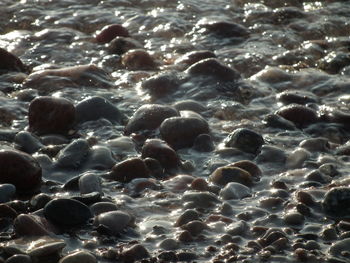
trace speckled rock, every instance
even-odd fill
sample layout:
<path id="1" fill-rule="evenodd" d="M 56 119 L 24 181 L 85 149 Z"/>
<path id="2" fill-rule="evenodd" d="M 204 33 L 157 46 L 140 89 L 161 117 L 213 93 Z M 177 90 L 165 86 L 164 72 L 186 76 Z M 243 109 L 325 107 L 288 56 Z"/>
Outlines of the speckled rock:
<path id="1" fill-rule="evenodd" d="M 4 73 L 11 71 L 23 72 L 27 72 L 28 70 L 27 68 L 19 58 L 13 54 L 2 48 L 0 48 L 0 76 L 3 72 Z"/>
<path id="2" fill-rule="evenodd" d="M 198 135 L 203 134 L 209 134 L 209 125 L 204 119 L 200 118 L 196 118 L 190 117 L 191 118 L 179 117 L 173 117 L 167 119 L 163 121 L 160 127 L 160 133 L 162 138 L 171 146 L 176 150 L 181 148 L 192 147 L 195 140 Z"/>
<path id="3" fill-rule="evenodd" d="M 251 196 L 252 195 L 252 191 L 246 186 L 242 184 L 233 182 L 230 182 L 221 190 L 219 194 L 221 198 L 225 200 L 236 199 L 240 199 Z"/>
<path id="4" fill-rule="evenodd" d="M 153 57 L 146 51 L 142 49 L 132 49 L 123 54 L 121 60 L 122 63 L 127 69 L 132 70 L 154 70 L 157 68 L 157 64 Z"/>
<path id="5" fill-rule="evenodd" d="M 146 158 L 148 157 L 153 158 L 159 161 L 160 163 L 165 169 L 170 170 L 177 169 L 181 163 L 179 158 L 176 152 L 165 142 L 161 140 L 157 139 L 150 139 L 145 142 L 145 143 L 142 148 L 142 158 Z"/>
<path id="6" fill-rule="evenodd" d="M 127 29 L 124 27 L 118 24 L 112 24 L 104 27 L 97 33 L 95 38 L 96 42 L 101 43 L 107 43 L 114 39 L 116 37 L 120 36 L 125 37 L 129 37 L 129 33 Z"/>
<path id="7" fill-rule="evenodd" d="M 114 105 L 108 100 L 102 97 L 96 96 L 91 97 L 80 101 L 76 106 L 76 122 L 81 123 L 93 120 L 97 120 L 101 118 L 105 118 L 113 123 L 122 123 L 123 119 L 125 118 L 118 108 Z"/>
<path id="8" fill-rule="evenodd" d="M 242 151 L 253 154 L 258 154 L 261 148 L 264 143 L 264 141 L 263 137 L 259 134 L 249 129 L 245 128 L 239 128 L 234 131 L 226 138 L 224 142 L 226 146 L 231 147 L 237 148 Z"/>
<path id="9" fill-rule="evenodd" d="M 95 217 L 94 221 L 94 225 L 97 226 L 102 225 L 108 229 L 110 233 L 110 234 L 115 235 L 119 234 L 130 224 L 132 219 L 130 215 L 128 213 L 121 211 L 110 211 L 108 212 L 102 213 Z"/>
<path id="10" fill-rule="evenodd" d="M 122 55 L 123 54 L 130 50 L 135 49 L 139 49 L 143 47 L 141 43 L 134 39 L 129 37 L 117 36 L 119 37 L 115 37 L 109 44 L 107 49 L 109 53 L 114 54 Z"/>
<path id="11" fill-rule="evenodd" d="M 29 130 L 34 133 L 41 134 L 56 133 L 63 134 L 67 133 L 72 126 L 75 120 L 75 108 L 73 103 L 66 99 L 46 96 L 35 98 L 30 104 L 28 114 L 29 126 Z"/>
<path id="12" fill-rule="evenodd" d="M 82 263 L 80 262 L 89 263 L 96 263 L 97 261 L 96 257 L 92 254 L 86 251 L 76 251 L 65 256 L 59 260 L 59 263 Z"/>
<path id="13" fill-rule="evenodd" d="M 52 222 L 58 225 L 63 226 L 74 226 L 81 225 L 87 222 L 92 216 L 90 209 L 83 203 L 73 199 L 62 198 L 60 199 L 56 199 L 52 200 L 45 205 L 44 210 L 44 214 L 47 219 Z"/>
<path id="14" fill-rule="evenodd" d="M 322 204 L 325 214 L 333 218 L 343 219 L 347 219 L 350 218 L 350 208 L 348 204 L 349 204 L 350 200 L 350 187 L 335 187 L 327 192 L 323 201 L 322 200 Z"/>
<path id="15" fill-rule="evenodd" d="M 165 119 L 176 116 L 179 116 L 179 112 L 172 107 L 163 105 L 155 104 L 147 104 L 140 107 L 133 115 L 130 119 L 125 128 L 125 133 L 128 134 L 144 130 L 153 130 L 158 128 Z"/>
<path id="16" fill-rule="evenodd" d="M 16 187 L 12 184 L 0 184 L 0 203 L 4 203 L 10 201 L 15 194 L 16 192 Z"/>
<path id="17" fill-rule="evenodd" d="M 30 191 L 34 190 L 39 186 L 41 182 L 42 172 L 41 168 L 38 162 L 31 156 L 25 153 L 19 151 L 11 150 L 0 150 L 0 165 L 1 169 L 0 178 L 0 183 L 7 183 L 12 184 L 16 187 L 17 191 Z"/>
<path id="18" fill-rule="evenodd" d="M 225 185 L 231 182 L 234 182 L 242 184 L 249 187 L 253 185 L 253 180 L 251 174 L 247 171 L 237 167 L 223 166 L 225 167 L 220 167 L 215 170 L 209 177 L 209 181 L 219 185 Z"/>
<path id="19" fill-rule="evenodd" d="M 289 105 L 281 108 L 275 113 L 286 119 L 294 123 L 297 127 L 302 128 L 314 123 L 316 123 L 318 120 L 317 112 L 314 110 L 305 106 L 296 104 L 291 104 Z"/>
<path id="20" fill-rule="evenodd" d="M 75 169 L 81 167 L 81 166 L 86 160 L 90 152 L 90 150 L 89 143 L 84 139 L 76 139 L 69 144 L 63 149 L 60 151 L 57 157 L 56 166 L 62 168 Z"/>
<path id="21" fill-rule="evenodd" d="M 131 158 L 118 163 L 114 166 L 112 168 L 110 175 L 110 177 L 114 180 L 121 182 L 127 183 L 136 178 L 145 178 L 149 177 L 149 172 L 143 160 L 139 158 Z"/>

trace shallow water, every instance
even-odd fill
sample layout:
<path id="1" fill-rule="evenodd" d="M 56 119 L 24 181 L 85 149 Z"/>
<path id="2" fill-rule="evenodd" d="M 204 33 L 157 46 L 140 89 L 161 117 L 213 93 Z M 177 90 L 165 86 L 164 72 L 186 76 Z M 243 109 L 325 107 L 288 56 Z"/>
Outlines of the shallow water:
<path id="1" fill-rule="evenodd" d="M 19 57 L 33 72 L 79 65 L 94 64 L 100 69 L 93 69 L 91 74 L 74 81 L 74 73 L 67 79 L 56 75 L 42 81 L 21 73 L 0 74 L 0 108 L 6 117 L 1 117 L 2 130 L 24 131 L 28 125 L 27 114 L 30 100 L 21 100 L 18 95 L 21 90 L 30 89 L 28 97 L 43 95 L 67 98 L 76 104 L 86 98 L 97 95 L 108 99 L 129 119 L 142 104 L 151 103 L 171 105 L 178 101 L 192 99 L 202 103 L 207 109 L 201 113 L 208 123 L 215 146 L 215 151 L 200 152 L 192 148 L 181 149 L 177 151 L 183 163 L 180 173 L 206 179 L 218 167 L 241 160 L 253 160 L 262 171 L 262 178 L 251 187 L 252 195 L 241 200 L 223 200 L 216 194 L 218 201 L 211 207 L 201 207 L 200 202 L 186 202 L 185 196 L 193 191 L 189 185 L 180 186 L 168 179 L 157 179 L 157 187 L 136 194 L 132 183 L 123 184 L 102 178 L 102 190 L 106 198 L 113 200 L 119 208 L 134 215 L 136 226 L 117 238 L 105 241 L 89 227 L 77 230 L 76 239 L 65 234 L 55 236 L 66 241 L 63 255 L 77 249 L 88 249 L 102 262 L 110 262 L 104 251 L 136 240 L 144 246 L 154 258 L 162 251 L 158 244 L 167 238 L 177 238 L 182 229 L 173 225 L 186 208 L 197 208 L 201 218 L 209 227 L 191 242 L 179 242 L 176 251 L 193 251 L 198 257 L 195 262 L 215 261 L 223 262 L 243 261 L 296 262 L 295 250 L 310 241 L 304 236 L 310 232 L 317 235 L 318 249 L 307 249 L 308 261 L 326 262 L 330 256 L 328 250 L 344 233 L 338 229 L 336 239 L 328 240 L 322 237 L 323 229 L 336 228 L 338 221 L 327 217 L 319 206 L 311 207 L 310 215 L 304 216 L 300 224 L 287 224 L 284 215 L 296 210 L 301 203 L 296 196 L 299 191 L 310 193 L 317 202 L 321 202 L 327 190 L 334 186 L 349 186 L 348 176 L 350 169 L 349 157 L 345 154 L 336 154 L 338 148 L 350 140 L 350 123 L 331 117 L 339 111 L 350 115 L 349 89 L 350 85 L 350 1 L 302 1 L 296 0 L 274 1 L 235 0 L 197 1 L 110 0 L 72 1 L 26 1 L 2 0 L 0 4 L 0 46 Z M 141 43 L 159 65 L 156 70 L 128 70 L 122 65 L 120 56 L 108 54 L 108 44 L 96 44 L 95 34 L 108 24 L 122 24 L 129 32 L 131 37 Z M 182 66 L 174 63 L 182 54 L 198 50 L 211 50 L 222 63 L 237 70 L 243 78 L 237 83 L 225 82 L 189 77 Z M 287 129 L 266 124 L 266 116 L 275 112 L 293 101 L 289 96 L 284 102 L 279 94 L 289 90 L 306 92 L 313 100 L 305 104 L 319 115 L 332 116 L 325 121 L 301 127 Z M 95 169 L 101 160 L 94 160 L 73 170 L 58 169 L 54 164 L 56 157 L 51 159 L 39 153 L 33 153 L 43 167 L 43 180 L 47 182 L 40 191 L 55 197 L 65 197 L 80 194 L 75 191 L 65 191 L 59 187 L 84 172 L 91 171 L 103 177 L 110 169 Z M 140 155 L 140 149 L 132 144 L 114 146 L 109 140 L 124 136 L 124 124 L 113 124 L 109 121 L 100 120 L 83 123 L 74 130 L 82 138 L 95 138 L 98 145 L 111 149 L 117 162 Z M 238 128 L 250 128 L 264 137 L 265 145 L 257 156 L 226 147 L 223 143 L 228 134 Z M 183 81 L 177 90 L 163 96 L 156 96 L 140 86 L 147 77 L 170 70 Z M 289 243 L 281 248 L 265 248 L 255 251 L 249 242 L 262 237 L 252 231 L 255 226 L 284 230 Z M 237 37 L 231 31 L 226 32 L 224 27 L 207 26 L 218 21 L 232 22 L 244 26 L 248 33 Z M 321 165 L 336 167 L 337 175 L 323 173 L 326 181 L 307 179 L 310 172 L 321 169 Z M 241 220 L 248 223 L 247 233 L 236 235 L 227 234 L 234 223 Z M 325 138 L 328 143 L 327 149 L 322 149 L 319 142 L 310 142 L 308 146 L 303 146 L 302 141 L 320 137 Z M 286 189 L 282 191 L 272 184 L 277 181 L 286 183 Z M 240 247 L 235 254 L 225 245 L 233 243 Z M 14 146 L 13 141 L 3 139 L 2 148 Z M 231 224 L 222 219 L 212 219 L 213 215 L 225 216 L 232 220 Z M 223 212 L 223 206 L 231 206 L 231 213 Z M 50 182 L 58 188 L 49 190 Z M 211 253 L 209 246 L 213 246 L 217 249 Z M 158 130 L 151 136 L 160 137 Z M 342 260 L 350 260 L 348 255 Z"/>

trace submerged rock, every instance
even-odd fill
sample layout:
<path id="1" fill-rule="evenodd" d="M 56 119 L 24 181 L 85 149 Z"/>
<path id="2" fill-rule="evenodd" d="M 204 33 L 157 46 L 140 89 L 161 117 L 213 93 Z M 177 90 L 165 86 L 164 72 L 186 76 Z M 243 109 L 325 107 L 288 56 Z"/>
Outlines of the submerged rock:
<path id="1" fill-rule="evenodd" d="M 350 208 L 349 204 L 350 200 L 350 187 L 335 187 L 326 193 L 325 197 L 322 203 L 322 204 L 325 214 L 333 218 L 342 219 L 349 219 L 350 217 Z"/>
<path id="2" fill-rule="evenodd" d="M 154 70 L 157 68 L 157 64 L 153 57 L 146 51 L 142 49 L 133 49 L 123 54 L 121 61 L 122 63 L 127 69 L 132 70 Z"/>
<path id="3" fill-rule="evenodd" d="M 131 217 L 128 213 L 121 211 L 111 211 L 103 213 L 102 213 L 95 217 L 94 224 L 96 226 L 102 225 L 108 229 L 111 235 L 117 235 L 121 233 L 131 222 Z"/>
<path id="4" fill-rule="evenodd" d="M 318 120 L 317 112 L 314 110 L 305 106 L 296 104 L 290 104 L 290 105 L 283 107 L 275 113 L 286 119 L 294 123 L 297 127 L 302 128 L 309 125 L 317 122 Z"/>
<path id="5" fill-rule="evenodd" d="M 156 98 L 160 98 L 164 96 L 168 95 L 176 91 L 180 85 L 182 81 L 181 80 L 177 75 L 176 72 L 170 72 L 172 71 L 168 72 L 162 72 L 147 79 L 143 81 L 141 86 L 143 90 L 147 90 L 152 97 Z"/>
<path id="6" fill-rule="evenodd" d="M 139 49 L 143 47 L 141 43 L 134 39 L 129 37 L 117 36 L 109 43 L 108 47 L 108 51 L 109 53 L 121 55 L 125 53 L 130 50 L 135 49 Z"/>
<path id="7" fill-rule="evenodd" d="M 95 40 L 99 43 L 107 43 L 114 39 L 114 38 L 119 36 L 124 37 L 129 37 L 129 33 L 127 29 L 121 25 L 117 24 L 110 24 L 112 25 L 108 25 L 102 28 L 101 31 L 96 34 Z"/>
<path id="8" fill-rule="evenodd" d="M 2 48 L 0 48 L 0 75 L 9 71 L 26 72 L 28 71 L 28 69 L 18 57 Z"/>
<path id="9" fill-rule="evenodd" d="M 259 134 L 249 129 L 245 128 L 240 128 L 238 129 L 237 129 L 226 138 L 224 142 L 226 146 L 231 147 L 237 148 L 242 151 L 253 154 L 258 154 L 261 148 L 264 143 L 264 141 L 263 137 Z"/>
<path id="10" fill-rule="evenodd" d="M 231 182 L 234 182 L 242 184 L 246 186 L 252 186 L 253 182 L 252 175 L 247 171 L 237 167 L 231 167 L 229 164 L 228 166 L 220 167 L 215 170 L 209 177 L 209 180 L 214 183 L 220 185 L 224 185 L 224 186 Z"/>
<path id="11" fill-rule="evenodd" d="M 114 166 L 113 166 L 110 174 L 110 178 L 117 181 L 125 183 L 129 182 L 134 179 L 137 178 L 145 178 L 149 177 L 149 172 L 146 165 L 142 159 L 138 158 L 131 158 L 118 163 Z"/>
<path id="12" fill-rule="evenodd" d="M 96 257 L 92 254 L 86 251 L 77 251 L 67 255 L 60 259 L 61 260 L 57 263 L 77 263 L 81 262 L 88 263 L 97 263 L 97 261 Z"/>

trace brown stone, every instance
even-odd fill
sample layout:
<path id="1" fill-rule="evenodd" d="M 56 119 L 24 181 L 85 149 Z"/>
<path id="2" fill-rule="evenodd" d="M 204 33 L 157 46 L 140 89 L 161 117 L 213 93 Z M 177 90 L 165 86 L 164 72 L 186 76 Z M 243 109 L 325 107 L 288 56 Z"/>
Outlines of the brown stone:
<path id="1" fill-rule="evenodd" d="M 119 36 L 122 37 L 129 37 L 129 33 L 127 29 L 124 27 L 118 24 L 113 24 L 103 27 L 101 31 L 96 34 L 95 40 L 99 43 L 107 43 L 114 39 L 114 38 Z"/>
<path id="2" fill-rule="evenodd" d="M 145 178 L 149 177 L 149 172 L 146 165 L 145 164 L 142 159 L 138 158 L 131 158 L 133 159 L 128 159 L 121 162 L 113 166 L 110 174 L 111 178 L 117 181 L 125 183 L 129 182 L 134 179 L 137 178 Z"/>

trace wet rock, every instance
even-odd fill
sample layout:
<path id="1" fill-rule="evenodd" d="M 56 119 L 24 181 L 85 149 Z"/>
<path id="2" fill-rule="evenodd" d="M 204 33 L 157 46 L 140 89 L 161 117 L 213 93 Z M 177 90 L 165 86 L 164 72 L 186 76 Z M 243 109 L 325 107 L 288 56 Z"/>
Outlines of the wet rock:
<path id="1" fill-rule="evenodd" d="M 196 253 L 188 251 L 181 251 L 183 252 L 178 252 L 176 255 L 178 259 L 178 261 L 183 262 L 191 262 L 195 261 L 198 257 L 198 255 Z"/>
<path id="2" fill-rule="evenodd" d="M 127 188 L 130 194 L 131 195 L 135 195 L 137 196 L 145 190 L 148 189 L 159 190 L 161 187 L 154 178 L 134 178 L 127 186 Z"/>
<path id="3" fill-rule="evenodd" d="M 96 34 L 95 40 L 99 43 L 107 43 L 114 39 L 114 38 L 119 36 L 124 37 L 129 37 L 129 33 L 127 29 L 124 27 L 118 24 L 110 24 L 112 25 L 108 25 L 102 28 L 101 31 Z"/>
<path id="4" fill-rule="evenodd" d="M 192 236 L 196 236 L 200 234 L 203 230 L 208 229 L 209 229 L 208 225 L 203 222 L 202 222 L 198 220 L 193 220 L 195 221 L 190 221 L 190 222 L 186 224 L 181 226 L 182 229 L 189 231 L 189 232 Z"/>
<path id="5" fill-rule="evenodd" d="M 329 249 L 329 253 L 334 256 L 337 257 L 343 258 L 343 257 L 349 260 L 350 246 L 350 238 L 345 238 L 345 239 L 335 242 Z"/>
<path id="6" fill-rule="evenodd" d="M 195 178 L 193 176 L 181 174 L 179 175 L 177 175 L 163 182 L 164 186 L 170 190 L 172 192 L 183 192 L 190 188 L 190 184 L 192 183 Z"/>
<path id="7" fill-rule="evenodd" d="M 183 194 L 182 199 L 183 202 L 189 202 L 193 208 L 206 208 L 211 207 L 218 203 L 219 203 L 219 201 L 217 197 L 212 193 L 208 192 L 194 192 L 188 191 Z"/>
<path id="8" fill-rule="evenodd" d="M 193 238 L 190 232 L 186 230 L 185 230 L 181 232 L 180 233 L 178 237 L 178 240 L 181 242 L 189 242 L 193 241 Z"/>
<path id="9" fill-rule="evenodd" d="M 121 211 L 117 210 L 119 211 L 111 211 L 99 214 L 99 215 L 95 217 L 94 224 L 96 226 L 102 225 L 107 228 L 110 234 L 113 235 L 117 235 L 121 233 L 131 222 L 132 218 L 131 217 L 128 213 Z"/>
<path id="10" fill-rule="evenodd" d="M 0 165 L 1 169 L 0 178 L 0 183 L 7 183 L 12 184 L 16 187 L 17 191 L 32 191 L 36 189 L 41 183 L 42 171 L 40 166 L 38 162 L 31 156 L 25 153 L 19 151 L 11 150 L 0 150 Z"/>
<path id="11" fill-rule="evenodd" d="M 27 254 L 33 258 L 38 258 L 50 255 L 55 255 L 59 254 L 66 245 L 64 241 L 50 238 L 48 237 L 41 237 L 41 238 L 34 241 L 30 242 L 30 246 L 27 251 Z"/>
<path id="12" fill-rule="evenodd" d="M 144 130 L 153 130 L 158 128 L 165 119 L 176 116 L 180 116 L 177 110 L 169 106 L 162 105 L 156 104 L 147 104 L 142 106 L 133 114 L 125 128 L 125 133 L 128 134 Z"/>
<path id="13" fill-rule="evenodd" d="M 317 97 L 313 94 L 305 91 L 299 90 L 288 90 L 280 93 L 276 96 L 278 101 L 282 102 L 284 104 L 293 104 L 293 103 L 297 104 L 304 105 L 308 103 L 317 103 L 318 101 Z"/>
<path id="14" fill-rule="evenodd" d="M 230 182 L 221 190 L 219 194 L 221 198 L 225 200 L 236 199 L 240 199 L 251 196 L 252 193 L 250 189 L 246 186 L 239 183 Z"/>
<path id="15" fill-rule="evenodd" d="M 99 176 L 95 174 L 91 173 L 86 173 L 82 175 L 79 180 L 79 189 L 81 194 L 86 194 L 94 192 L 104 193 L 102 191 L 101 185 L 101 182 Z"/>
<path id="16" fill-rule="evenodd" d="M 200 27 L 205 29 L 204 33 L 210 33 L 215 35 L 219 37 L 232 38 L 244 38 L 249 36 L 249 30 L 242 25 L 236 23 L 223 21 L 214 21 L 216 22 L 204 23 L 200 24 Z"/>
<path id="17" fill-rule="evenodd" d="M 198 151 L 203 152 L 210 152 L 214 150 L 215 148 L 215 146 L 211 136 L 208 134 L 199 134 L 194 141 L 193 148 Z"/>
<path id="18" fill-rule="evenodd" d="M 233 163 L 229 164 L 230 167 L 237 167 L 242 169 L 248 172 L 253 177 L 254 181 L 259 181 L 262 175 L 262 172 L 260 168 L 254 162 L 247 160 L 243 160 Z"/>
<path id="19" fill-rule="evenodd" d="M 323 201 L 322 200 L 322 204 L 325 214 L 333 218 L 344 219 L 346 219 L 350 218 L 350 208 L 348 204 L 349 204 L 350 200 L 350 188 L 348 187 L 335 187 L 327 192 Z"/>
<path id="20" fill-rule="evenodd" d="M 134 50 L 130 50 L 122 55 L 121 62 L 123 66 L 130 70 L 154 70 L 157 68 L 157 64 L 153 57 L 146 51 L 142 49 L 132 49 Z"/>
<path id="21" fill-rule="evenodd" d="M 335 54 L 334 52 L 330 52 L 330 54 L 324 57 L 319 63 L 319 68 L 325 71 L 330 74 L 336 74 L 340 72 L 343 68 L 350 65 L 350 55 L 347 53 L 341 53 Z"/>
<path id="22" fill-rule="evenodd" d="M 198 135 L 203 134 L 209 134 L 209 125 L 205 120 L 197 118 L 172 117 L 167 119 L 163 121 L 160 127 L 160 133 L 162 138 L 170 145 L 176 150 L 181 148 L 192 147 L 195 140 Z"/>
<path id="23" fill-rule="evenodd" d="M 175 240 L 171 238 L 166 238 L 168 239 L 165 239 L 158 244 L 159 247 L 163 249 L 168 251 L 173 250 L 175 250 L 179 248 L 179 244 L 178 241 Z"/>
<path id="24" fill-rule="evenodd" d="M 117 205 L 111 202 L 99 202 L 92 204 L 90 207 L 90 209 L 94 215 L 98 215 L 107 212 L 114 211 L 118 209 Z"/>
<path id="25" fill-rule="evenodd" d="M 298 148 L 295 150 L 287 156 L 286 161 L 286 167 L 291 168 L 298 168 L 302 167 L 303 163 L 311 156 L 311 153 L 310 152 L 300 148 Z"/>
<path id="26" fill-rule="evenodd" d="M 191 221 L 200 219 L 199 218 L 199 213 L 192 209 L 189 209 L 187 210 L 179 216 L 175 223 L 175 226 L 181 226 L 186 224 Z"/>
<path id="27" fill-rule="evenodd" d="M 177 76 L 176 72 L 169 71 L 165 71 L 151 77 L 143 81 L 141 85 L 142 89 L 147 90 L 152 97 L 155 98 L 160 98 L 164 96 L 168 95 L 176 91 L 180 85 L 181 83 L 181 79 Z"/>
<path id="28" fill-rule="evenodd" d="M 192 100 L 180 100 L 182 101 L 178 101 L 173 104 L 173 107 L 179 111 L 185 111 L 183 110 L 191 111 L 199 113 L 206 111 L 207 109 L 202 103 Z"/>
<path id="29" fill-rule="evenodd" d="M 165 175 L 164 173 L 164 169 L 160 162 L 158 160 L 151 158 L 148 157 L 144 159 L 144 163 L 145 163 L 149 171 L 151 176 L 159 179 L 163 179 Z"/>
<path id="30" fill-rule="evenodd" d="M 286 224 L 293 225 L 299 225 L 303 224 L 305 219 L 303 215 L 296 211 L 290 211 L 284 215 L 284 221 Z"/>
<path id="31" fill-rule="evenodd" d="M 264 141 L 263 137 L 259 134 L 249 129 L 245 128 L 240 128 L 238 129 L 237 129 L 226 138 L 224 142 L 226 147 L 232 147 L 237 148 L 242 151 L 253 154 L 258 154 L 261 148 L 264 143 Z"/>
<path id="32" fill-rule="evenodd" d="M 78 168 L 85 162 L 87 157 L 90 152 L 90 148 L 88 143 L 87 140 L 83 139 L 77 139 L 73 141 L 63 149 L 62 149 L 58 155 L 56 163 L 56 166 L 62 168 L 74 169 Z"/>
<path id="33" fill-rule="evenodd" d="M 268 145 L 264 145 L 261 147 L 261 151 L 255 160 L 259 163 L 269 162 L 274 163 L 280 163 L 284 164 L 286 160 L 287 157 L 286 154 L 283 149 L 280 148 L 275 146 Z"/>
<path id="34" fill-rule="evenodd" d="M 75 107 L 68 99 L 44 96 L 35 99 L 30 103 L 28 115 L 29 125 L 29 130 L 34 133 L 41 134 L 56 133 L 63 134 L 67 133 L 72 126 L 74 122 L 75 118 Z"/>
<path id="35" fill-rule="evenodd" d="M 20 150 L 27 153 L 31 154 L 37 152 L 41 147 L 42 149 L 43 145 L 38 138 L 34 136 L 30 133 L 26 131 L 22 131 L 18 133 L 17 133 L 14 139 L 15 144 L 16 142 L 16 147 Z"/>
<path id="36" fill-rule="evenodd" d="M 317 112 L 314 110 L 305 106 L 296 104 L 291 104 L 289 105 L 281 108 L 275 113 L 286 119 L 294 123 L 297 127 L 302 128 L 314 123 L 316 123 L 318 120 Z"/>
<path id="37" fill-rule="evenodd" d="M 48 202 L 52 200 L 52 197 L 50 195 L 43 193 L 39 193 L 31 198 L 29 202 L 30 206 L 33 211 L 36 211 L 44 207 Z"/>
<path id="38" fill-rule="evenodd" d="M 269 114 L 264 117 L 263 122 L 269 127 L 287 130 L 295 130 L 296 128 L 295 124 L 292 122 L 276 114 Z"/>
<path id="39" fill-rule="evenodd" d="M 191 188 L 194 190 L 201 191 L 207 191 L 209 189 L 208 184 L 206 180 L 202 178 L 197 178 L 193 180 L 191 184 Z"/>
<path id="40" fill-rule="evenodd" d="M 12 184 L 0 184 L 0 203 L 4 203 L 10 201 L 14 196 L 16 192 L 16 187 Z"/>
<path id="41" fill-rule="evenodd" d="M 142 44 L 136 40 L 132 38 L 128 37 L 118 36 L 111 41 L 110 42 L 107 48 L 108 52 L 112 54 L 116 54 L 121 55 L 125 53 L 130 50 L 135 49 L 139 49 L 143 48 Z"/>
<path id="42" fill-rule="evenodd" d="M 77 251 L 67 255 L 60 259 L 59 263 L 77 263 L 81 262 L 88 263 L 96 263 L 97 261 L 96 257 L 92 254 L 86 251 Z"/>
<path id="43" fill-rule="evenodd" d="M 9 206 L 5 204 L 0 204 L 0 216 L 1 214 L 0 218 L 9 218 L 13 219 L 17 217 L 18 214 L 17 213 L 14 209 Z"/>
<path id="44" fill-rule="evenodd" d="M 16 218 L 14 222 L 14 229 L 17 235 L 22 236 L 37 236 L 50 235 L 50 232 L 46 227 L 39 219 L 39 218 L 33 215 L 21 214 L 16 217 Z"/>
<path id="45" fill-rule="evenodd" d="M 90 209 L 83 203 L 73 199 L 60 198 L 62 199 L 56 199 L 52 200 L 45 205 L 44 210 L 44 214 L 47 219 L 52 222 L 60 226 L 69 226 L 67 227 L 81 225 L 87 222 L 92 216 Z"/>
<path id="46" fill-rule="evenodd" d="M 215 170 L 209 177 L 209 181 L 219 185 L 226 185 L 231 182 L 234 182 L 242 184 L 249 187 L 253 185 L 253 180 L 251 174 L 245 170 L 241 169 L 242 168 L 227 166 L 223 166 L 225 167 L 220 167 Z"/>
<path id="47" fill-rule="evenodd" d="M 196 63 L 189 67 L 186 71 L 190 76 L 201 76 L 210 77 L 224 81 L 236 81 L 240 78 L 240 74 L 235 70 L 223 64 L 216 59 L 212 58 L 208 58 L 200 61 Z"/>
<path id="48" fill-rule="evenodd" d="M 311 152 L 329 152 L 330 150 L 330 145 L 327 139 L 325 138 L 309 138 L 311 139 L 302 140 L 304 141 L 300 142 L 299 146 Z"/>
<path id="49" fill-rule="evenodd" d="M 149 172 L 146 165 L 145 164 L 142 159 L 138 158 L 131 158 L 118 163 L 114 166 L 112 168 L 110 175 L 110 177 L 114 180 L 125 183 L 129 182 L 134 179 L 137 178 L 145 178 L 149 177 Z"/>
<path id="50" fill-rule="evenodd" d="M 211 58 L 216 58 L 216 56 L 212 51 L 206 50 L 199 50 L 197 51 L 192 51 L 185 54 L 177 59 L 176 58 L 175 64 L 184 64 L 188 66 L 200 61 L 204 59 Z"/>
<path id="51" fill-rule="evenodd" d="M 102 170 L 106 170 L 110 169 L 115 165 L 116 161 L 113 156 L 113 154 L 109 148 L 104 146 L 97 145 L 92 147 L 90 151 L 87 159 L 85 163 L 84 168 L 89 169 Z"/>
<path id="52" fill-rule="evenodd" d="M 29 70 L 28 69 L 18 57 L 2 48 L 0 48 L 0 75 L 3 73 L 10 72 L 8 71 L 26 72 Z"/>
<path id="53" fill-rule="evenodd" d="M 109 101 L 102 97 L 95 96 L 88 98 L 81 101 L 76 105 L 76 123 L 82 123 L 88 121 L 97 120 L 101 118 L 104 118 L 108 120 L 113 123 L 121 123 L 125 118 L 118 108 Z"/>
<path id="54" fill-rule="evenodd" d="M 8 258 L 7 259 L 5 262 L 6 263 L 32 263 L 32 260 L 30 256 L 22 254 L 16 254 Z"/>
<path id="55" fill-rule="evenodd" d="M 123 251 L 121 255 L 123 262 L 130 263 L 136 261 L 137 261 L 148 258 L 150 257 L 149 253 L 146 248 L 142 245 L 141 244 L 137 244 L 133 246 L 124 250 Z"/>
<path id="56" fill-rule="evenodd" d="M 150 139 L 145 142 L 145 143 L 142 148 L 142 158 L 144 159 L 148 157 L 158 160 L 163 167 L 167 170 L 173 170 L 178 168 L 180 164 L 180 160 L 176 152 L 165 142 L 161 140 L 157 139 Z"/>

